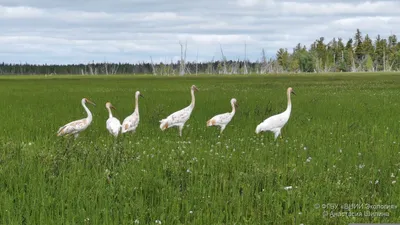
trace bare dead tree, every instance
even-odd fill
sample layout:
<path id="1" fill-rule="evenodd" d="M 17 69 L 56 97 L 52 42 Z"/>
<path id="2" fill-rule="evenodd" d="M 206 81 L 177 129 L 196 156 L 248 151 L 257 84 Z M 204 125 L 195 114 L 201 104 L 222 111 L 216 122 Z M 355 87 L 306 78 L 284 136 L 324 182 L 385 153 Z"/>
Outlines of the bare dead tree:
<path id="1" fill-rule="evenodd" d="M 91 63 L 90 65 L 90 61 L 88 64 L 89 72 L 90 75 L 94 75 L 94 73 L 93 68 Z M 93 61 L 93 63 L 94 63 L 94 62 Z"/>
<path id="2" fill-rule="evenodd" d="M 175 70 L 173 66 L 174 64 L 173 65 L 173 60 L 171 57 L 170 65 L 171 71 L 171 75 L 175 75 Z"/>
<path id="3" fill-rule="evenodd" d="M 111 69 L 111 74 L 116 74 L 118 70 L 119 66 L 119 64 L 114 64 Z"/>
<path id="4" fill-rule="evenodd" d="M 184 75 L 186 70 L 185 66 L 186 58 L 187 45 L 187 41 L 186 40 L 185 49 L 184 51 L 183 49 L 183 45 L 180 41 L 179 43 L 181 47 L 181 53 L 180 68 L 180 75 L 182 76 Z"/>
<path id="5" fill-rule="evenodd" d="M 104 66 L 105 72 L 108 76 L 108 65 L 106 61 L 104 61 Z"/>
<path id="6" fill-rule="evenodd" d="M 245 48 L 244 51 L 245 49 L 245 53 L 244 62 L 243 60 L 244 64 L 243 73 L 246 74 L 248 74 L 247 65 L 246 60 L 247 62 L 247 47 L 246 40 L 244 44 L 245 44 Z"/>
<path id="7" fill-rule="evenodd" d="M 190 67 L 185 67 L 186 73 L 190 75 L 191 74 Z"/>
<path id="8" fill-rule="evenodd" d="M 157 75 L 156 69 L 153 62 L 151 55 L 150 57 L 151 61 L 152 71 L 153 75 Z"/>
<path id="9" fill-rule="evenodd" d="M 361 59 L 357 59 L 357 63 L 355 63 L 359 66 L 357 67 L 355 67 L 355 71 L 353 72 L 358 72 L 363 71 L 364 64 L 367 59 L 364 55 Z"/>
<path id="10" fill-rule="evenodd" d="M 268 66 L 266 57 L 264 47 L 262 50 L 261 68 L 260 73 L 263 74 L 265 74 L 267 72 Z"/>
<path id="11" fill-rule="evenodd" d="M 389 65 L 387 66 L 389 66 L 388 71 L 391 72 L 392 70 L 392 68 L 394 64 L 396 61 L 396 59 L 394 59 L 392 63 Z"/>
<path id="12" fill-rule="evenodd" d="M 226 74 L 228 73 L 227 71 L 227 67 L 226 63 L 227 65 L 227 60 L 223 52 L 223 50 L 221 45 L 220 43 L 220 48 L 222 57 L 223 65 L 223 69 L 222 74 Z"/>
<path id="13" fill-rule="evenodd" d="M 237 61 L 232 62 L 231 67 L 231 72 L 229 73 L 234 74 L 238 74 L 238 69 L 240 62 L 239 58 Z"/>
<path id="14" fill-rule="evenodd" d="M 23 74 L 23 70 L 22 61 L 20 61 L 20 74 Z"/>
<path id="15" fill-rule="evenodd" d="M 351 64 L 352 62 L 351 71 L 353 72 L 357 72 L 357 69 L 355 65 L 354 55 L 352 58 Z"/>
<path id="16" fill-rule="evenodd" d="M 386 57 L 385 50 L 384 48 L 383 55 L 383 65 L 384 69 L 383 69 L 385 73 L 386 71 Z"/>
<path id="17" fill-rule="evenodd" d="M 195 68 L 196 72 L 196 77 L 198 74 L 198 49 L 197 47 L 196 61 L 196 70 Z"/>
<path id="18" fill-rule="evenodd" d="M 211 61 L 209 63 L 208 61 L 207 70 L 207 74 L 212 74 L 215 72 L 213 70 L 214 56 L 213 56 Z"/>

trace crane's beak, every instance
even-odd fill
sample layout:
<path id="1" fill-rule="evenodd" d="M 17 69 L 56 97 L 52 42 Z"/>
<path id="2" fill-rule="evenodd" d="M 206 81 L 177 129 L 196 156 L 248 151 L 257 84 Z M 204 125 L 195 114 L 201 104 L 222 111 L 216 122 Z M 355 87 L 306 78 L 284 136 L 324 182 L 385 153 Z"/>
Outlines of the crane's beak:
<path id="1" fill-rule="evenodd" d="M 293 91 L 290 92 L 294 95 L 295 95 L 297 94 Z"/>
<path id="2" fill-rule="evenodd" d="M 196 91 L 199 91 L 199 89 L 195 86 L 192 88 Z"/>
<path id="3" fill-rule="evenodd" d="M 144 98 L 145 97 L 141 94 L 139 94 L 139 96 Z"/>
<path id="4" fill-rule="evenodd" d="M 234 106 L 239 107 L 237 103 L 234 104 L 236 105 Z"/>
<path id="5" fill-rule="evenodd" d="M 115 110 L 117 109 L 112 105 L 109 107 Z"/>
<path id="6" fill-rule="evenodd" d="M 97 105 L 93 102 L 87 99 L 86 100 L 87 102 L 95 106 Z"/>

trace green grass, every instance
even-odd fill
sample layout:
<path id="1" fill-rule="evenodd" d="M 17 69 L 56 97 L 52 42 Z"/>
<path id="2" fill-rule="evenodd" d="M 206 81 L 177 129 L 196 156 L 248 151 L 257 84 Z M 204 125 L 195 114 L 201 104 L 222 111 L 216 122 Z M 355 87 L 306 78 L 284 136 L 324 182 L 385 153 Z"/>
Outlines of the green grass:
<path id="1" fill-rule="evenodd" d="M 349 74 L 244 76 L 214 76 L 164 77 L 141 76 L 64 76 L 6 77 L 0 78 L 0 224 L 137 224 L 156 224 L 156 219 L 165 224 L 346 224 L 353 222 L 400 222 L 400 183 L 398 179 L 400 171 L 399 118 L 400 76 L 394 73 L 386 74 L 353 75 Z M 140 124 L 135 134 L 124 135 L 115 140 L 104 127 L 108 115 L 104 104 L 109 100 L 118 109 L 113 113 L 121 121 L 133 111 L 134 93 L 138 89 L 146 97 L 140 99 Z M 286 110 L 286 89 L 290 85 L 298 95 L 292 97 L 292 115 L 282 132 L 284 136 L 275 142 L 272 133 L 255 135 L 255 127 L 267 117 Z M 177 128 L 170 128 L 163 132 L 159 129 L 159 120 L 190 104 L 190 87 L 193 83 L 201 90 L 196 93 L 196 106 L 180 137 Z M 92 124 L 75 140 L 56 136 L 56 129 L 70 121 L 87 117 L 79 101 L 84 97 L 93 100 L 98 106 L 88 105 L 94 116 Z M 219 128 L 205 126 L 207 120 L 216 114 L 230 111 L 230 100 L 234 96 L 238 101 L 239 107 L 236 115 L 219 138 Z M 364 204 L 364 209 L 352 209 L 353 214 L 367 211 L 388 213 L 380 216 L 335 216 L 331 213 L 348 212 L 340 207 L 346 204 Z M 328 216 L 323 216 L 324 210 L 315 208 L 315 204 L 322 204 L 337 203 L 340 209 L 327 210 Z M 395 205 L 396 209 L 367 210 L 365 204 Z"/>

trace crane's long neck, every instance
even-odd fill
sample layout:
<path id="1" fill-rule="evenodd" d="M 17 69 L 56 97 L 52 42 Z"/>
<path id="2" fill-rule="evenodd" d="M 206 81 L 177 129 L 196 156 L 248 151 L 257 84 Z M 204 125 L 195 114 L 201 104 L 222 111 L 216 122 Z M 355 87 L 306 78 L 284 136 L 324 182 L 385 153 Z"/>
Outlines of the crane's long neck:
<path id="1" fill-rule="evenodd" d="M 110 107 L 107 107 L 107 109 L 109 113 L 109 118 L 112 118 L 113 117 Z"/>
<path id="2" fill-rule="evenodd" d="M 191 105 L 190 103 L 191 108 L 194 108 L 195 104 L 195 98 L 194 91 L 192 88 L 191 93 L 191 98 L 192 96 Z"/>
<path id="3" fill-rule="evenodd" d="M 138 96 L 135 96 L 135 111 L 133 111 L 137 114 L 139 114 L 139 110 L 138 101 L 139 101 Z"/>
<path id="4" fill-rule="evenodd" d="M 82 102 L 82 105 L 85 110 L 87 114 L 87 119 L 90 121 L 92 121 L 92 114 L 88 108 L 85 104 L 86 103 Z"/>
<path id="5" fill-rule="evenodd" d="M 286 113 L 287 111 L 290 115 L 291 109 L 291 105 L 292 107 L 291 102 L 291 95 L 289 90 L 287 93 L 287 97 L 288 103 L 287 101 L 287 106 Z"/>
<path id="6" fill-rule="evenodd" d="M 232 109 L 231 114 L 235 114 L 236 109 L 235 108 L 235 104 L 233 102 L 231 103 Z"/>

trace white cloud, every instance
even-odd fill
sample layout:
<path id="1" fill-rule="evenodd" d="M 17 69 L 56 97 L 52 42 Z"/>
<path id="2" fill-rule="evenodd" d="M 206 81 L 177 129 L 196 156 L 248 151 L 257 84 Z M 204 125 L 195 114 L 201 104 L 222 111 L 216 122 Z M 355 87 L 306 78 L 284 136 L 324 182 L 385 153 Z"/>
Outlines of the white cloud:
<path id="1" fill-rule="evenodd" d="M 400 2 L 396 1 L 378 1 L 374 2 L 368 1 L 353 3 L 339 2 L 332 2 L 320 4 L 316 4 L 311 2 L 306 3 L 294 2 L 282 2 L 282 11 L 287 14 L 314 15 L 348 15 L 367 14 L 377 13 L 375 14 L 384 13 L 397 13 L 398 9 L 400 6 Z"/>
<path id="2" fill-rule="evenodd" d="M 237 4 L 240 6 L 246 7 L 253 6 L 257 5 L 260 1 L 261 0 L 237 0 Z"/>
<path id="3" fill-rule="evenodd" d="M 24 6 L 12 7 L 5 7 L 0 5 L 0 18 L 9 19 L 26 19 L 35 18 L 39 17 L 44 16 L 44 10 L 36 8 L 28 7 Z"/>
<path id="4" fill-rule="evenodd" d="M 260 57 L 261 49 L 265 48 L 268 55 L 273 56 L 279 48 L 287 48 L 291 50 L 298 43 L 308 46 L 322 35 L 328 43 L 333 37 L 341 37 L 345 40 L 353 36 L 358 27 L 363 34 L 368 33 L 371 38 L 379 34 L 384 37 L 400 31 L 400 17 L 397 12 L 400 7 L 400 1 L 366 1 L 350 0 L 346 1 L 318 0 L 287 1 L 259 0 L 213 1 L 209 0 L 197 1 L 178 0 L 174 1 L 160 0 L 143 1 L 113 0 L 90 0 L 83 2 L 76 0 L 67 1 L 59 0 L 1 0 L 0 5 L 0 25 L 2 32 L 0 39 L 0 61 L 11 62 L 27 61 L 37 63 L 71 63 L 106 60 L 117 62 L 149 61 L 151 55 L 154 61 L 168 61 L 179 58 L 180 50 L 179 41 L 187 41 L 188 47 L 187 55 L 189 60 L 195 60 L 198 49 L 200 59 L 220 58 L 220 44 L 228 59 L 244 58 L 244 43 L 247 43 L 247 55 L 252 61 Z"/>

